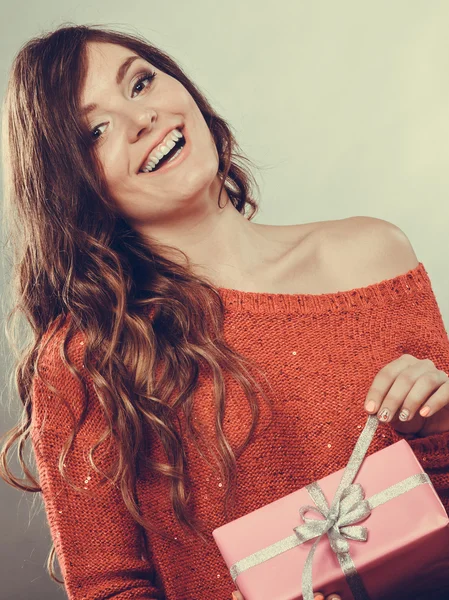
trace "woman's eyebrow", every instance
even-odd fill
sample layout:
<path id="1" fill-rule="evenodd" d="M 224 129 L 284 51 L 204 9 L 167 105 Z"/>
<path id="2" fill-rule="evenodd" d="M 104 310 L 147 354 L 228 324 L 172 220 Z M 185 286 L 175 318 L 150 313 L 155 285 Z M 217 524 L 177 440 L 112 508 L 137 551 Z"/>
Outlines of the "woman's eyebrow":
<path id="1" fill-rule="evenodd" d="M 133 62 L 138 59 L 142 57 L 135 55 L 129 55 L 126 59 L 120 66 L 117 72 L 116 79 L 117 84 L 120 85 L 122 82 L 129 68 Z M 92 103 L 82 107 L 78 114 L 79 118 L 81 118 L 88 114 L 97 108 L 98 104 Z"/>

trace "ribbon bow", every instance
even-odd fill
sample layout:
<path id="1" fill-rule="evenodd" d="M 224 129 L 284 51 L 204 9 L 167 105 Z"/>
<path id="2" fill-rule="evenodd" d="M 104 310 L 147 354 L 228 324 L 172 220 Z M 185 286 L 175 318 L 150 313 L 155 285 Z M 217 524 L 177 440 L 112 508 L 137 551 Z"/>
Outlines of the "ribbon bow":
<path id="1" fill-rule="evenodd" d="M 369 516 L 371 512 L 369 504 L 366 500 L 361 484 L 350 484 L 343 492 L 334 505 L 329 509 L 324 506 L 305 505 L 300 508 L 299 512 L 305 524 L 293 528 L 301 543 L 322 535 L 328 534 L 330 545 L 332 549 L 336 554 L 349 552 L 349 545 L 345 538 L 360 541 L 366 541 L 368 536 L 366 527 L 353 525 Z M 314 518 L 306 517 L 305 513 L 312 510 L 322 515 L 325 520 L 321 520 Z"/>

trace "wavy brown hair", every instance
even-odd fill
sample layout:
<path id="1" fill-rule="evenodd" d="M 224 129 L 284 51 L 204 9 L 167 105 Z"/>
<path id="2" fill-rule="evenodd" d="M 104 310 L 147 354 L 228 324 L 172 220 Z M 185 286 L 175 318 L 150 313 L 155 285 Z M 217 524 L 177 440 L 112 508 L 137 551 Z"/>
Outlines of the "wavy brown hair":
<path id="1" fill-rule="evenodd" d="M 23 491 L 39 492 L 43 491 L 23 460 L 23 448 L 30 435 L 32 415 L 32 383 L 35 373 L 48 385 L 39 363 L 45 348 L 59 333 L 58 353 L 86 391 L 82 413 L 78 421 L 69 405 L 73 431 L 60 456 L 59 471 L 67 479 L 62 464 L 85 417 L 87 392 L 86 379 L 91 378 L 108 426 L 90 450 L 90 462 L 98 472 L 92 452 L 108 437 L 116 442 L 118 458 L 105 477 L 118 485 L 130 515 L 142 526 L 166 535 L 144 519 L 135 500 L 139 460 L 146 460 L 152 470 L 170 479 L 172 506 L 178 522 L 204 538 L 204 532 L 190 509 L 183 441 L 176 427 L 182 409 L 188 431 L 200 456 L 211 464 L 200 448 L 201 436 L 191 416 L 200 367 L 211 371 L 215 397 L 214 464 L 225 483 L 225 512 L 235 505 L 236 461 L 248 444 L 259 420 L 258 390 L 271 407 L 271 399 L 251 372 L 252 366 L 267 380 L 260 367 L 227 345 L 223 337 L 225 307 L 219 293 L 207 279 L 193 275 L 187 255 L 175 248 L 150 242 L 127 224 L 108 194 L 85 127 L 76 119 L 82 86 L 86 75 L 86 43 L 91 41 L 121 44 L 182 83 L 196 102 L 214 138 L 219 157 L 220 190 L 217 200 L 219 207 L 223 186 L 236 210 L 252 219 L 259 207 L 251 195 L 252 185 L 257 185 L 248 169 L 236 159 L 249 160 L 234 151 L 238 146 L 228 124 L 222 119 L 173 59 L 139 35 L 120 32 L 100 26 L 64 25 L 23 45 L 13 61 L 3 107 L 3 139 L 4 195 L 8 242 L 12 248 L 12 308 L 6 320 L 6 336 L 16 350 L 17 315 L 22 312 L 33 331 L 33 340 L 19 352 L 10 380 L 24 405 L 20 422 L 2 436 L 0 475 L 7 483 Z M 224 375 L 225 370 L 240 384 L 251 409 L 252 421 L 243 445 L 233 449 L 224 434 L 225 394 Z M 162 443 L 168 462 L 163 464 L 149 460 L 143 426 L 149 426 Z M 82 332 L 86 341 L 83 373 L 71 360 L 66 350 L 76 331 Z M 16 441 L 18 460 L 27 478 L 17 479 L 8 468 L 7 455 Z M 54 571 L 55 547 L 53 543 L 47 562 L 47 570 L 53 580 L 61 584 Z M 166 250 L 178 252 L 185 257 L 186 266 L 166 259 Z M 155 371 L 161 365 L 159 380 Z"/>

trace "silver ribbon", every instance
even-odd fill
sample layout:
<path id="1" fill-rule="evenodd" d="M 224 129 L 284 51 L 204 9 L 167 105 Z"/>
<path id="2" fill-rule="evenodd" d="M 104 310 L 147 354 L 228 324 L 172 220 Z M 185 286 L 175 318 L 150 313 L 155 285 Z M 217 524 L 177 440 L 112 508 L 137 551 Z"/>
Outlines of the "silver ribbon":
<path id="1" fill-rule="evenodd" d="M 317 538 L 309 552 L 302 573 L 302 592 L 303 600 L 314 600 L 312 581 L 312 567 L 315 550 L 323 535 L 327 534 L 331 548 L 336 555 L 353 596 L 355 600 L 371 600 L 350 555 L 348 539 L 363 541 L 368 540 L 368 531 L 366 527 L 354 524 L 368 517 L 374 508 L 422 484 L 433 485 L 426 472 L 413 475 L 366 499 L 363 488 L 360 483 L 353 484 L 380 421 L 376 415 L 368 415 L 366 424 L 354 448 L 330 507 L 319 484 L 315 482 L 306 486 L 307 491 L 316 505 L 304 505 L 298 510 L 305 523 L 293 528 L 295 533 L 236 562 L 229 569 L 234 582 L 239 574 L 313 538 Z M 305 517 L 305 513 L 312 510 L 321 514 L 325 520 Z"/>

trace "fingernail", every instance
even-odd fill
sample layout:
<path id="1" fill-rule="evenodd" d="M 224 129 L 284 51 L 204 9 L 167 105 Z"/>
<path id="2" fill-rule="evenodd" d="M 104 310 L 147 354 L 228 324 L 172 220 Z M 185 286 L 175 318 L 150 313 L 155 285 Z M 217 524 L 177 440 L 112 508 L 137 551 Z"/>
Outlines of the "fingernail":
<path id="1" fill-rule="evenodd" d="M 420 415 L 424 417 L 428 415 L 430 411 L 430 407 L 428 405 L 420 410 Z"/>
<path id="2" fill-rule="evenodd" d="M 380 412 L 378 416 L 379 420 L 385 422 L 388 420 L 389 416 L 389 411 L 387 408 L 383 408 Z"/>
<path id="3" fill-rule="evenodd" d="M 409 411 L 406 409 L 402 409 L 399 415 L 399 419 L 402 421 L 406 421 L 409 415 Z"/>
<path id="4" fill-rule="evenodd" d="M 370 400 L 366 406 L 366 410 L 369 412 L 373 411 L 375 409 L 376 405 L 374 401 L 372 400 Z"/>
<path id="5" fill-rule="evenodd" d="M 237 600 L 237 598 L 233 592 L 232 595 L 232 600 Z"/>
<path id="6" fill-rule="evenodd" d="M 324 600 L 324 596 L 320 593 L 318 593 L 318 594 L 314 596 L 314 600 Z"/>

